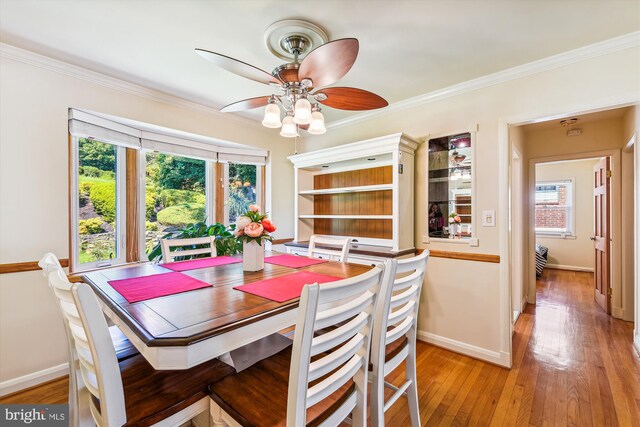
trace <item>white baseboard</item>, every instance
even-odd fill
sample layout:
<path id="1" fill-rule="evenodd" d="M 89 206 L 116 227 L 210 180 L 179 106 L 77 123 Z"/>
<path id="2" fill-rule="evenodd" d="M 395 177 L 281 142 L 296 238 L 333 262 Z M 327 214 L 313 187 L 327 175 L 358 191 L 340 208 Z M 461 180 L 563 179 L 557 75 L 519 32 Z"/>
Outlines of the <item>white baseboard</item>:
<path id="1" fill-rule="evenodd" d="M 625 319 L 625 310 L 621 307 L 612 307 L 612 317 L 619 319 Z"/>
<path id="2" fill-rule="evenodd" d="M 417 337 L 421 340 L 430 344 L 472 357 L 478 359 L 486 361 L 504 367 L 510 368 L 511 364 L 511 358 L 510 353 L 504 352 L 497 352 L 462 342 L 423 331 L 418 330 Z"/>
<path id="3" fill-rule="evenodd" d="M 546 264 L 545 268 L 556 269 L 575 271 L 584 272 L 594 272 L 594 268 L 589 267 L 573 266 L 569 265 L 551 264 Z"/>
<path id="4" fill-rule="evenodd" d="M 69 371 L 67 362 L 59 365 L 39 371 L 19 377 L 1 382 L 0 383 L 0 396 L 4 396 L 51 380 L 68 375 Z"/>

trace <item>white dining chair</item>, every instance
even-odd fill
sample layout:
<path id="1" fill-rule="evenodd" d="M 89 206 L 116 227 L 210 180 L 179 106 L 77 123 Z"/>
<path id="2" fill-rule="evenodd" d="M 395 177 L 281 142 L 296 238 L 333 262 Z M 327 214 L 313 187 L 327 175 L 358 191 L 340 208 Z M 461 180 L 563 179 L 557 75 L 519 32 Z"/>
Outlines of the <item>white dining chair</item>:
<path id="1" fill-rule="evenodd" d="M 381 283 L 392 280 L 395 261 L 389 260 L 384 264 L 356 277 L 322 284 L 309 284 L 303 288 L 298 310 L 293 346 L 259 362 L 246 370 L 226 378 L 211 387 L 212 408 L 212 420 L 232 425 L 273 426 L 278 425 L 296 427 L 309 425 L 337 426 L 351 414 L 351 425 L 365 427 L 367 422 L 367 382 L 371 324 L 377 296 Z M 316 331 L 335 326 L 330 332 L 320 335 Z"/>
<path id="2" fill-rule="evenodd" d="M 417 318 L 422 288 L 429 254 L 427 249 L 417 256 L 406 259 L 399 259 L 393 280 L 386 282 L 381 289 L 375 314 L 372 338 L 371 357 L 371 426 L 384 426 L 384 414 L 403 394 L 407 397 L 412 427 L 421 426 L 417 390 L 416 355 Z M 385 377 L 399 366 L 405 360 L 406 381 L 399 387 L 385 381 Z M 385 402 L 384 387 L 390 388 L 395 393 Z"/>
<path id="3" fill-rule="evenodd" d="M 81 408 L 88 408 L 88 405 L 84 401 L 89 398 L 79 373 L 79 362 L 73 341 L 73 336 L 70 330 L 67 322 L 63 320 L 63 324 L 67 338 L 67 347 L 69 363 L 69 425 L 75 427 L 79 426 L 79 420 L 87 417 L 80 414 Z M 119 361 L 124 360 L 139 353 L 132 344 L 116 325 L 109 327 L 109 332 Z M 58 259 L 54 254 L 49 252 L 44 255 L 38 264 L 42 268 L 43 274 L 47 279 L 51 272 L 57 271 L 61 274 L 65 274 Z M 56 298 L 62 316 L 64 316 L 64 309 L 62 305 L 62 301 L 58 296 L 54 288 L 50 286 Z M 67 290 L 70 290 L 70 283 Z"/>
<path id="4" fill-rule="evenodd" d="M 311 235 L 308 248 L 308 258 L 315 258 L 330 259 L 335 258 L 341 262 L 347 262 L 352 239 L 347 237 L 335 237 L 320 235 Z"/>
<path id="5" fill-rule="evenodd" d="M 234 372 L 233 368 L 217 360 L 206 362 L 188 370 L 170 371 L 155 371 L 140 354 L 118 362 L 107 324 L 95 295 L 89 286 L 83 283 L 71 284 L 61 268 L 53 268 L 50 262 L 44 266 L 48 269 L 48 278 L 60 305 L 67 330 L 70 334 L 74 353 L 78 361 L 77 380 L 82 382 L 90 396 L 87 400 L 88 411 L 81 411 L 75 416 L 79 426 L 92 425 L 91 417 L 97 426 L 113 427 L 126 425 L 147 426 L 178 426 L 208 409 L 207 389 L 210 384 Z"/>
<path id="6" fill-rule="evenodd" d="M 173 262 L 176 257 L 180 257 L 207 254 L 211 257 L 217 257 L 217 251 L 215 243 L 215 236 L 208 236 L 204 237 L 179 239 L 161 239 L 162 258 L 164 263 Z M 172 250 L 172 248 L 176 248 L 176 250 Z"/>

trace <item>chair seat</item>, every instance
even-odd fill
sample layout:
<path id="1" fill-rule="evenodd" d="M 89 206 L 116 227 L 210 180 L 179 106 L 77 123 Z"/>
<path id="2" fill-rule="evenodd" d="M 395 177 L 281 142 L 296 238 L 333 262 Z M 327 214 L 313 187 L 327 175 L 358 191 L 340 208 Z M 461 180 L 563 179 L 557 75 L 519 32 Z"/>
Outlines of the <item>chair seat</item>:
<path id="1" fill-rule="evenodd" d="M 116 353 L 118 361 L 122 361 L 140 353 L 130 341 L 116 325 L 109 327 L 109 331 Z"/>
<path id="2" fill-rule="evenodd" d="M 229 376 L 211 386 L 211 398 L 228 414 L 243 426 L 251 427 L 264 426 L 286 426 L 288 388 L 291 354 L 292 348 L 288 347 L 280 352 L 259 362 L 247 369 L 237 374 Z M 346 384 L 326 399 L 308 409 L 307 414 L 307 425 L 313 426 L 319 424 L 329 414 L 345 401 L 355 387 L 351 382 Z"/>
<path id="3" fill-rule="evenodd" d="M 210 385 L 235 372 L 232 367 L 216 359 L 186 370 L 157 371 L 145 360 L 143 356 L 138 354 L 119 363 L 122 377 L 127 420 L 127 426 L 134 426 L 139 427 L 152 425 L 182 410 L 203 398 L 208 397 L 208 390 Z"/>

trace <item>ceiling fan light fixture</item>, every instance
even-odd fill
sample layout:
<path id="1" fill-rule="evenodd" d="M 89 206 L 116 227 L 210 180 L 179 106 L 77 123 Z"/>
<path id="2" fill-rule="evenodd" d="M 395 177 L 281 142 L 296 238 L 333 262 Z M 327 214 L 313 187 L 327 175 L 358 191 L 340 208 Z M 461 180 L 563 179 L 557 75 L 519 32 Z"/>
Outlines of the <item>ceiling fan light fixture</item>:
<path id="1" fill-rule="evenodd" d="M 309 133 L 314 135 L 318 135 L 323 134 L 327 131 L 324 123 L 324 117 L 322 113 L 318 109 L 314 109 L 311 115 L 311 123 L 307 131 Z"/>
<path id="2" fill-rule="evenodd" d="M 294 121 L 293 116 L 288 112 L 286 116 L 282 122 L 282 126 L 280 134 L 281 136 L 291 138 L 299 136 L 298 133 L 296 124 Z"/>
<path id="3" fill-rule="evenodd" d="M 275 102 L 271 102 L 266 106 L 265 111 L 264 118 L 262 122 L 263 126 L 270 128 L 278 128 L 282 126 L 282 123 L 280 117 L 280 109 Z"/>
<path id="4" fill-rule="evenodd" d="M 298 124 L 307 124 L 311 123 L 312 118 L 311 117 L 311 103 L 305 98 L 301 98 L 296 101 L 294 108 L 295 113 L 293 119 L 294 122 Z"/>

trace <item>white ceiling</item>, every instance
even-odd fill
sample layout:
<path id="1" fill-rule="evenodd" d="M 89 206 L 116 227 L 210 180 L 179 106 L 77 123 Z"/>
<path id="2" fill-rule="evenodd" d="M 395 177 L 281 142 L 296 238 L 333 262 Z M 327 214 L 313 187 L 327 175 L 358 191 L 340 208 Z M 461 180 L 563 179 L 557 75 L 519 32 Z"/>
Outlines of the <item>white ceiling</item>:
<path id="1" fill-rule="evenodd" d="M 233 75 L 203 60 L 193 50 L 198 47 L 228 55 L 269 71 L 283 62 L 270 54 L 263 43 L 264 31 L 270 24 L 283 19 L 306 19 L 322 27 L 332 39 L 355 37 L 360 41 L 359 57 L 351 71 L 334 86 L 354 86 L 377 93 L 392 103 L 478 77 L 600 41 L 640 30 L 640 2 L 636 0 L 581 1 L 577 0 L 516 0 L 438 1 L 399 0 L 393 1 L 333 0 L 148 0 L 0 0 L 0 41 L 209 106 L 218 108 L 241 99 L 270 94 L 270 87 Z M 358 114 L 325 108 L 323 112 L 329 121 Z"/>

